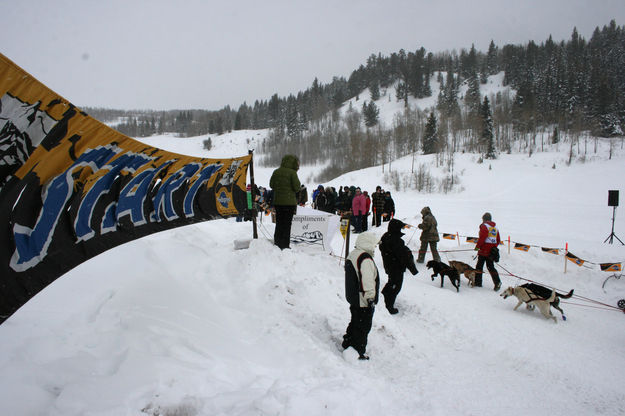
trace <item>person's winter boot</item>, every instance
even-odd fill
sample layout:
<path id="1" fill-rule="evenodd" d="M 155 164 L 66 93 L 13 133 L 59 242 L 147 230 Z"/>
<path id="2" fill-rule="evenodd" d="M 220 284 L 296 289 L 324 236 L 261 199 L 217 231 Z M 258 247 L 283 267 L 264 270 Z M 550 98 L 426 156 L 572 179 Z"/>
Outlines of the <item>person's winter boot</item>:
<path id="1" fill-rule="evenodd" d="M 343 340 L 341 346 L 342 344 L 343 349 L 346 349 L 350 347 L 351 345 L 350 338 L 346 335 L 344 335 Z"/>
<path id="2" fill-rule="evenodd" d="M 398 313 L 399 312 L 398 309 L 391 305 L 388 305 L 387 303 L 386 307 L 390 314 L 393 315 Z"/>
<path id="3" fill-rule="evenodd" d="M 494 287 L 494 291 L 499 291 L 501 287 L 501 282 L 497 282 Z"/>
<path id="4" fill-rule="evenodd" d="M 360 354 L 358 359 L 361 360 L 368 360 L 370 359 L 369 356 L 368 356 L 364 354 Z"/>

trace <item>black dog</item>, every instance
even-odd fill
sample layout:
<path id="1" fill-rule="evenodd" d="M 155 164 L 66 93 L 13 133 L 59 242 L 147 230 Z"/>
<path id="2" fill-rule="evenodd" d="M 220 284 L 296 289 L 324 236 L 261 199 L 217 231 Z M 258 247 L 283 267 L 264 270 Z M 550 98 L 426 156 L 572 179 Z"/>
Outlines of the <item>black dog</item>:
<path id="1" fill-rule="evenodd" d="M 459 293 L 460 279 L 459 274 L 457 270 L 444 263 L 432 260 L 431 260 L 425 265 L 429 269 L 433 269 L 434 272 L 431 276 L 433 282 L 435 276 L 440 275 L 441 279 L 441 287 L 443 287 L 444 279 L 445 276 L 448 276 L 452 284 L 456 289 Z"/>

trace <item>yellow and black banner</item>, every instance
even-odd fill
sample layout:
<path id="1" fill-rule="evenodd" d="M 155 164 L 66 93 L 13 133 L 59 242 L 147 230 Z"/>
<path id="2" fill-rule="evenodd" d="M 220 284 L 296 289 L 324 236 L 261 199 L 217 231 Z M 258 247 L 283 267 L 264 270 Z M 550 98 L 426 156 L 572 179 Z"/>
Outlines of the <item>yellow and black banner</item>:
<path id="1" fill-rule="evenodd" d="M 443 233 L 443 238 L 446 239 L 450 240 L 454 240 L 456 239 L 456 235 L 455 234 Z"/>
<path id="2" fill-rule="evenodd" d="M 559 254 L 559 249 L 555 248 L 551 248 L 541 247 L 542 251 L 545 252 L 557 255 Z"/>
<path id="3" fill-rule="evenodd" d="M 612 272 L 618 272 L 622 271 L 622 264 L 620 263 L 601 263 L 600 266 L 601 271 Z"/>
<path id="4" fill-rule="evenodd" d="M 530 248 L 530 245 L 523 244 L 519 243 L 515 243 L 514 248 L 515 249 L 527 252 Z"/>
<path id="5" fill-rule="evenodd" d="M 476 244 L 478 241 L 479 240 L 478 237 L 466 237 L 466 242 L 468 243 L 472 243 Z"/>
<path id="6" fill-rule="evenodd" d="M 197 222 L 237 215 L 246 208 L 246 177 L 251 155 L 229 159 L 209 159 L 180 155 L 149 146 L 123 135 L 91 117 L 49 89 L 0 53 L 0 323 L 47 285 L 75 266 L 113 247 L 153 233 Z"/>
<path id="7" fill-rule="evenodd" d="M 568 260 L 578 265 L 578 266 L 582 266 L 584 264 L 584 260 L 581 259 L 569 252 L 567 252 L 566 257 Z"/>

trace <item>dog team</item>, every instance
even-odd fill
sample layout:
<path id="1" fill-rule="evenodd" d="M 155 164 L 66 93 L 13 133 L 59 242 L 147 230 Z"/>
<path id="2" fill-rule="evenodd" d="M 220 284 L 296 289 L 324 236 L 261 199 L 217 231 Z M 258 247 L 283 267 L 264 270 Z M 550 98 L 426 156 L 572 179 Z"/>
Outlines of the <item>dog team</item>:
<path id="1" fill-rule="evenodd" d="M 360 360 L 368 360 L 369 356 L 365 355 L 368 335 L 371 329 L 375 306 L 378 302 L 378 295 L 380 282 L 378 269 L 373 259 L 375 248 L 379 246 L 388 280 L 382 291 L 386 308 L 390 314 L 395 315 L 400 311 L 395 307 L 395 301 L 402 287 L 404 274 L 407 268 L 414 276 L 418 273 L 412 252 L 403 241 L 403 229 L 411 226 L 393 218 L 389 223 L 387 231 L 380 239 L 372 232 L 359 233 L 354 248 L 349 254 L 345 263 L 345 296 L 350 306 L 351 319 L 343 337 L 342 346 L 344 350 L 352 346 L 358 353 Z M 489 212 L 483 214 L 476 246 L 478 260 L 474 269 L 464 262 L 452 260 L 448 265 L 441 261 L 437 248 L 439 237 L 436 220 L 428 206 L 421 210 L 423 221 L 418 226 L 422 231 L 420 239 L 421 244 L 416 263 L 424 263 L 426 251 L 429 246 L 433 259 L 426 264 L 427 269 L 433 269 L 432 280 L 439 275 L 441 279 L 441 288 L 447 275 L 454 287 L 459 291 L 461 273 L 468 279 L 470 287 L 481 287 L 484 264 L 492 277 L 495 292 L 501 289 L 501 281 L 494 263 L 499 261 L 498 247 L 501 241 L 499 232 Z M 560 311 L 562 318 L 567 320 L 559 304 L 559 298 L 570 298 L 573 294 L 573 290 L 565 295 L 535 283 L 529 283 L 521 286 L 507 288 L 501 295 L 505 299 L 509 296 L 515 295 L 518 300 L 515 310 L 524 302 L 530 311 L 536 306 L 545 317 L 557 321 L 550 310 L 551 306 Z"/>

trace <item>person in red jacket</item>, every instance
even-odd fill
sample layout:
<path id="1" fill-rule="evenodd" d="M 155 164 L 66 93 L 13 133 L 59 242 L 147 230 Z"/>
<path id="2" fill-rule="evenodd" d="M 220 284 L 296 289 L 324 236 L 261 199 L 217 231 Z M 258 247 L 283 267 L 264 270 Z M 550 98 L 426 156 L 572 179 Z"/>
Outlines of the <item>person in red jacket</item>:
<path id="1" fill-rule="evenodd" d="M 360 233 L 363 231 L 362 226 L 362 221 L 366 211 L 366 199 L 362 193 L 359 187 L 355 191 L 355 195 L 352 201 L 352 215 L 354 220 L 353 223 L 355 229 L 354 232 L 356 233 Z"/>
<path id="2" fill-rule="evenodd" d="M 495 291 L 499 290 L 501 286 L 501 281 L 498 273 L 494 266 L 494 262 L 491 256 L 491 251 L 493 247 L 498 247 L 501 241 L 499 232 L 494 221 L 493 223 L 491 213 L 485 212 L 482 217 L 482 223 L 479 228 L 479 236 L 476 248 L 478 251 L 478 260 L 475 268 L 481 272 L 475 275 L 475 286 L 482 287 L 482 279 L 483 267 L 485 263 L 493 281 Z"/>
<path id="3" fill-rule="evenodd" d="M 371 204 L 371 199 L 368 194 L 368 191 L 363 191 L 363 194 L 365 198 L 365 214 L 364 214 L 361 226 L 363 231 L 367 231 L 368 229 L 368 218 L 370 210 Z"/>

